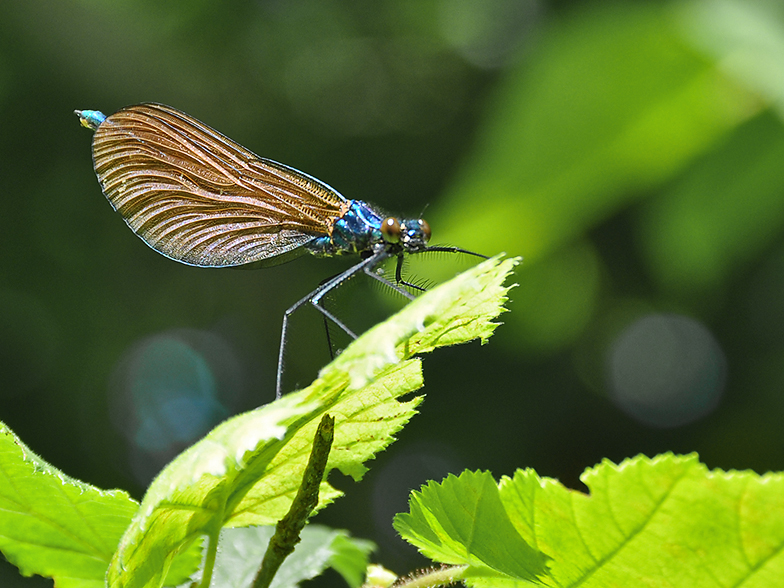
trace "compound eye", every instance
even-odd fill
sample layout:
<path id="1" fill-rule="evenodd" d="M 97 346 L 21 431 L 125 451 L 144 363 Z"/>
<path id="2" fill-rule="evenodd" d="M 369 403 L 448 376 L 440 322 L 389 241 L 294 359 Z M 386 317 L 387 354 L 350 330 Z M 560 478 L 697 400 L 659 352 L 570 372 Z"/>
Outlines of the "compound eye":
<path id="1" fill-rule="evenodd" d="M 401 238 L 401 225 L 398 219 L 392 217 L 388 217 L 381 223 L 381 228 L 382 237 L 386 243 L 398 243 Z"/>
<path id="2" fill-rule="evenodd" d="M 431 229 L 428 223 L 425 220 L 421 219 L 418 221 L 420 229 L 424 238 L 425 242 L 429 241 L 431 237 Z"/>

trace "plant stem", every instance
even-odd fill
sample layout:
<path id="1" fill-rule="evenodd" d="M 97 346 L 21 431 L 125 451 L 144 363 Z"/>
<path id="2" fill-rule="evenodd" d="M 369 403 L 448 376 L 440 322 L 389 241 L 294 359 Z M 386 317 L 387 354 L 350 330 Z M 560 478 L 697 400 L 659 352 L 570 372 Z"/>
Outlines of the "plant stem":
<path id="1" fill-rule="evenodd" d="M 434 588 L 449 585 L 461 581 L 468 566 L 449 566 L 431 570 L 417 572 L 406 578 L 400 579 L 394 583 L 392 588 Z"/>
<path id="2" fill-rule="evenodd" d="M 208 541 L 207 552 L 201 580 L 199 583 L 199 588 L 209 588 L 216 558 L 220 528 L 215 532 L 211 533 L 208 537 Z"/>
<path id="3" fill-rule="evenodd" d="M 334 418 L 325 413 L 316 432 L 309 460 L 303 475 L 303 480 L 288 512 L 277 524 L 275 533 L 269 543 L 260 568 L 253 583 L 253 588 L 268 588 L 274 576 L 287 556 L 293 552 L 296 545 L 300 540 L 300 533 L 313 509 L 318 505 L 319 489 L 323 479 L 334 435 Z"/>

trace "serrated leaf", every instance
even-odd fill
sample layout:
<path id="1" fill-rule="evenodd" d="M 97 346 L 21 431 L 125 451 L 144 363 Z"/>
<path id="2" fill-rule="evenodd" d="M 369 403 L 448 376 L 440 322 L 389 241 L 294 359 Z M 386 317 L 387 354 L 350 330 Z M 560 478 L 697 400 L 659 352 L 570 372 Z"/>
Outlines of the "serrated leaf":
<path id="1" fill-rule="evenodd" d="M 636 585 L 698 588 L 702 586 L 775 586 L 784 579 L 784 476 L 777 474 L 758 475 L 752 472 L 708 471 L 696 455 L 682 456 L 666 454 L 653 459 L 640 456 L 616 465 L 606 460 L 596 467 L 586 471 L 581 478 L 590 490 L 590 495 L 570 491 L 553 480 L 538 480 L 529 472 L 518 472 L 513 479 L 502 479 L 501 494 L 518 513 L 522 508 L 536 519 L 535 538 L 537 546 L 553 558 L 550 567 L 554 582 L 561 586 L 625 586 Z"/>
<path id="2" fill-rule="evenodd" d="M 319 379 L 306 389 L 225 422 L 167 466 L 150 487 L 139 512 L 123 538 L 107 575 L 109 586 L 136 588 L 160 585 L 175 554 L 201 534 L 216 538 L 221 528 L 273 524 L 286 513 L 299 486 L 319 420 L 327 412 L 335 418 L 334 439 L 326 471 L 336 468 L 358 480 L 367 471 L 363 463 L 394 441 L 394 434 L 412 418 L 421 396 L 402 403 L 397 398 L 422 387 L 421 365 L 412 355 L 477 338 L 484 342 L 498 324 L 491 322 L 502 310 L 508 288 L 503 282 L 518 260 L 490 259 L 421 296 L 389 320 L 369 330 L 320 373 Z M 341 493 L 323 481 L 318 506 L 323 507 Z"/>
<path id="3" fill-rule="evenodd" d="M 413 493 L 410 502 L 410 512 L 397 515 L 394 520 L 394 527 L 405 539 L 418 547 L 423 554 L 441 563 L 471 566 L 476 573 L 483 573 L 493 577 L 532 580 L 546 573 L 543 555 L 525 542 L 511 523 L 502 503 L 497 484 L 488 472 L 464 472 L 458 477 L 451 475 L 440 483 L 430 482 L 418 492 Z"/>
<path id="4" fill-rule="evenodd" d="M 22 443 L 7 426 L 0 422 L 0 552 L 26 576 L 35 574 L 54 579 L 58 588 L 103 588 L 106 569 L 122 535 L 138 508 L 138 504 L 122 491 L 104 491 L 69 477 L 43 460 Z"/>
<path id="5" fill-rule="evenodd" d="M 512 478 L 504 477 L 499 484 L 500 498 L 506 509 L 509 523 L 515 527 L 521 539 L 548 557 L 549 574 L 541 576 L 538 581 L 549 586 L 597 588 L 639 586 L 669 588 L 693 588 L 723 586 L 765 587 L 780 585 L 784 576 L 784 475 L 777 473 L 760 476 L 752 472 L 708 470 L 695 455 L 681 456 L 666 454 L 653 459 L 640 456 L 616 465 L 606 460 L 581 477 L 590 490 L 589 495 L 567 489 L 555 480 L 538 477 L 533 470 L 519 470 Z M 418 514 L 413 508 L 399 531 L 423 551 L 433 551 L 433 541 L 446 541 L 438 534 L 429 538 L 421 529 L 414 535 L 408 529 L 420 527 L 432 513 Z M 494 578 L 485 567 L 470 565 L 463 577 L 469 586 L 484 587 L 507 585 L 522 578 L 509 574 Z"/>
<path id="6" fill-rule="evenodd" d="M 505 310 L 506 294 L 510 287 L 504 286 L 505 278 L 519 262 L 519 258 L 500 260 L 500 256 L 496 256 L 460 274 L 451 280 L 425 293 L 389 319 L 369 330 L 322 371 L 322 377 L 335 372 L 343 372 L 350 375 L 352 386 L 360 387 L 379 370 L 420 353 L 426 353 L 438 347 L 463 343 L 477 338 L 484 344 L 499 324 L 492 321 Z"/>

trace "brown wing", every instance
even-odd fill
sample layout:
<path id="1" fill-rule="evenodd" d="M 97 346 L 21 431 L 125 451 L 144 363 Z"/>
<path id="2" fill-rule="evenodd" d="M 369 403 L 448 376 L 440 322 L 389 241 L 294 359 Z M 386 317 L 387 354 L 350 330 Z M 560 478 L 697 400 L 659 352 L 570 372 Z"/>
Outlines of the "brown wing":
<path id="1" fill-rule="evenodd" d="M 327 185 L 292 168 L 260 157 L 190 116 L 173 108 L 157 104 L 142 104 L 125 108 L 108 117 L 96 130 L 93 142 L 94 167 L 105 196 L 135 233 L 154 249 L 170 258 L 192 265 L 214 267 L 242 265 L 285 254 L 320 235 L 330 234 L 334 221 L 345 213 L 349 205 L 341 195 Z"/>

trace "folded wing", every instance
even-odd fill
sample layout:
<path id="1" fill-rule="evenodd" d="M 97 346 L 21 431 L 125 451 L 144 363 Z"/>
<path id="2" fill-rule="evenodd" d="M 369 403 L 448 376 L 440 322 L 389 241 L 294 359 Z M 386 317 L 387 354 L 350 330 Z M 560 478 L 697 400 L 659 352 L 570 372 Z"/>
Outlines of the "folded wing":
<path id="1" fill-rule="evenodd" d="M 211 267 L 237 266 L 266 260 L 274 263 L 277 256 L 290 257 L 294 250 L 316 237 L 331 233 L 334 222 L 348 210 L 349 203 L 331 187 L 297 170 L 260 157 L 190 116 L 173 108 L 157 104 L 141 104 L 123 109 L 108 117 L 96 130 L 93 142 L 93 158 L 96 173 L 105 195 L 135 233 L 154 249 L 170 258 L 192 265 Z"/>

